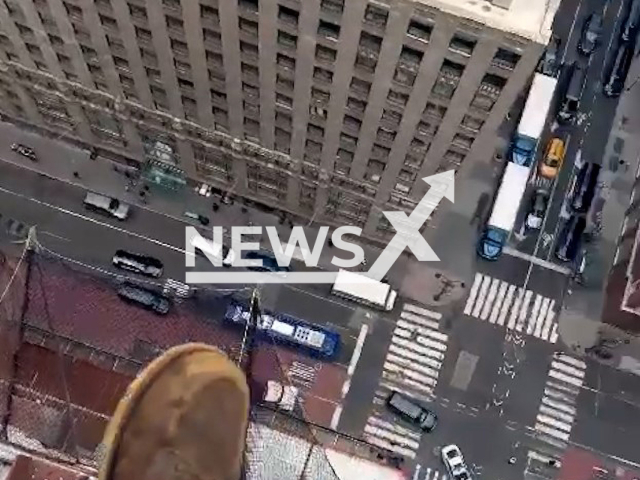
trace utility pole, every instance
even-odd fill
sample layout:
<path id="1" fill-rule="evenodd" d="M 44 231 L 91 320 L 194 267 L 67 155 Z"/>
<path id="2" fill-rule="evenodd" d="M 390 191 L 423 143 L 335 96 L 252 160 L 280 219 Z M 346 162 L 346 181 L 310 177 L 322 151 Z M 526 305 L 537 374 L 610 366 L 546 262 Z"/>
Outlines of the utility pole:
<path id="1" fill-rule="evenodd" d="M 254 350 L 256 338 L 256 335 L 260 313 L 258 290 L 254 288 L 250 302 L 249 321 L 246 330 L 246 339 L 245 337 L 246 352 L 245 373 L 249 381 L 252 377 L 252 372 L 254 357 Z"/>

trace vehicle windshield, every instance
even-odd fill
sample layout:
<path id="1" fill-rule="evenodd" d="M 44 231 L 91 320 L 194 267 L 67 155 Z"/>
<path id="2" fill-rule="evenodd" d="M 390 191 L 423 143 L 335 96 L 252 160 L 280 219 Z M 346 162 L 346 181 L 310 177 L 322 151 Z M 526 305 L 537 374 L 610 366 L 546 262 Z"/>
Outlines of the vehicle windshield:
<path id="1" fill-rule="evenodd" d="M 545 162 L 547 166 L 554 167 L 558 167 L 559 163 L 560 162 L 556 159 L 547 159 L 547 161 Z"/>

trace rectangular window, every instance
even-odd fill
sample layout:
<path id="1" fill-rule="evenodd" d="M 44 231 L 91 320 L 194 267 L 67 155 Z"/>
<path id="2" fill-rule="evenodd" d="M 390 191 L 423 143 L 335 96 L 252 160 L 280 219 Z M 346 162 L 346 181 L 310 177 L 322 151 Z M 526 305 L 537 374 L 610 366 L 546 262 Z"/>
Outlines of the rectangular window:
<path id="1" fill-rule="evenodd" d="M 471 56 L 476 45 L 476 40 L 470 39 L 466 37 L 459 34 L 455 34 L 452 38 L 449 45 L 449 49 L 452 51 L 465 56 Z"/>
<path id="2" fill-rule="evenodd" d="M 318 27 L 318 32 L 317 30 L 319 36 L 327 38 L 331 40 L 338 40 L 340 33 L 340 26 L 326 21 L 320 20 Z"/>
<path id="3" fill-rule="evenodd" d="M 278 7 L 278 19 L 283 23 L 297 28 L 298 24 L 299 14 L 296 10 L 280 5 Z"/>
<path id="4" fill-rule="evenodd" d="M 415 38 L 425 41 L 429 41 L 433 30 L 433 26 L 421 22 L 416 20 L 411 20 L 408 27 L 407 34 Z"/>

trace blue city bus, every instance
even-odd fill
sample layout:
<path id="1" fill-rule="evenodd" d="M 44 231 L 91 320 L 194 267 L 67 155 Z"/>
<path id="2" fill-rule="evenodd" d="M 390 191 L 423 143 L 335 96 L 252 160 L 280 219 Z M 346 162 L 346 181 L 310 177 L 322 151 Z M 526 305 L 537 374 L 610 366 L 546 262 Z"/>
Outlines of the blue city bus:
<path id="1" fill-rule="evenodd" d="M 262 316 L 258 319 L 257 332 L 258 337 L 273 339 L 277 344 L 284 344 L 294 348 L 304 350 L 312 356 L 327 359 L 331 359 L 337 356 L 340 345 L 340 336 L 336 333 L 319 326 L 310 324 L 286 314 L 276 314 L 262 310 Z M 230 325 L 244 326 L 250 317 L 250 310 L 248 305 L 232 300 L 225 311 L 224 321 Z"/>

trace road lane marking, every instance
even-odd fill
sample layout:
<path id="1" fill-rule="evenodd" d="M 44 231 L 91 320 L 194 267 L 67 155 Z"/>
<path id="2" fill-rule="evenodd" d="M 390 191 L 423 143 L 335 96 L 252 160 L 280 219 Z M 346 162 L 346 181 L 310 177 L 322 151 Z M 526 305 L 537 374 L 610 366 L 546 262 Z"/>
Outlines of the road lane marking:
<path id="1" fill-rule="evenodd" d="M 536 296 L 527 327 L 526 334 L 530 335 L 533 333 L 541 303 L 544 297 L 536 293 Z"/>
<path id="2" fill-rule="evenodd" d="M 0 187 L 0 191 L 31 202 L 39 205 L 79 219 L 93 223 L 100 226 L 144 240 L 155 244 L 165 248 L 173 250 L 182 254 L 188 253 L 183 248 L 179 248 L 147 236 L 130 231 L 90 217 L 78 213 L 55 205 L 53 205 L 17 192 L 12 191 L 3 187 Z"/>
<path id="3" fill-rule="evenodd" d="M 68 242 L 72 242 L 72 240 L 65 237 L 63 237 L 47 231 L 41 231 L 37 230 L 37 224 L 36 227 L 36 232 L 39 234 L 49 236 L 57 239 L 60 240 Z"/>
<path id="4" fill-rule="evenodd" d="M 564 275 L 568 275 L 572 272 L 569 268 L 558 265 L 550 261 L 539 258 L 538 257 L 521 252 L 518 250 L 508 246 L 503 247 L 503 253 L 518 258 L 528 261 L 531 265 L 535 265 L 560 273 Z"/>
<path id="5" fill-rule="evenodd" d="M 364 323 L 361 327 L 347 371 L 347 378 L 344 383 L 341 391 L 342 397 L 343 403 L 350 389 L 352 378 L 360 358 L 368 332 L 369 326 Z M 343 409 L 342 403 L 336 406 L 332 417 L 330 425 L 333 430 L 337 430 Z"/>
<path id="6" fill-rule="evenodd" d="M 511 311 L 511 314 L 507 328 L 511 330 L 515 328 L 517 318 L 520 308 L 525 292 L 523 288 L 518 288 L 518 293 L 515 299 L 514 305 Z"/>
<path id="7" fill-rule="evenodd" d="M 575 12 L 567 39 L 566 41 L 564 50 L 560 64 L 564 64 L 566 58 L 567 52 L 571 43 L 571 39 L 580 10 L 583 0 L 580 0 Z"/>
<path id="8" fill-rule="evenodd" d="M 527 317 L 528 309 L 533 293 L 531 290 L 527 290 L 525 294 L 524 300 L 522 304 L 520 309 L 518 321 L 516 325 L 516 329 L 518 332 L 522 332 L 525 322 Z"/>

